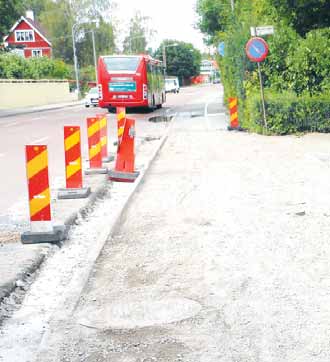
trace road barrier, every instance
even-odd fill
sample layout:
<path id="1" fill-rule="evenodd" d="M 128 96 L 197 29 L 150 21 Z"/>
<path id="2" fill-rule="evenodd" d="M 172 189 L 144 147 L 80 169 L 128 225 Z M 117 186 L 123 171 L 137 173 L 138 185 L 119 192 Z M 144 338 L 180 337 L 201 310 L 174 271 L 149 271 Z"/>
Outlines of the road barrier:
<path id="1" fill-rule="evenodd" d="M 28 145 L 25 147 L 26 159 L 26 166 L 28 186 L 29 204 L 30 215 L 31 231 L 25 232 L 21 235 L 21 240 L 23 244 L 41 243 L 44 242 L 56 243 L 66 238 L 66 228 L 63 226 L 57 226 L 53 227 L 51 219 L 51 196 L 49 183 L 48 164 L 48 151 L 46 145 Z"/>
<path id="2" fill-rule="evenodd" d="M 228 130 L 241 130 L 241 128 L 239 124 L 238 113 L 238 99 L 237 97 L 233 97 L 228 99 L 229 103 L 230 120 L 230 124 L 228 128 Z"/>
<path id="3" fill-rule="evenodd" d="M 109 154 L 108 151 L 108 132 L 107 121 L 107 117 L 106 113 L 102 114 L 98 114 L 97 117 L 99 118 L 100 122 L 100 127 L 101 147 L 101 152 L 102 162 L 106 163 L 114 160 L 114 156 Z"/>
<path id="4" fill-rule="evenodd" d="M 135 132 L 135 120 L 129 119 L 125 117 L 123 133 L 118 144 L 116 161 L 115 170 L 109 170 L 109 179 L 113 181 L 124 182 L 134 182 L 140 173 L 135 171 L 135 156 L 134 152 Z"/>
<path id="5" fill-rule="evenodd" d="M 91 192 L 90 188 L 83 188 L 82 167 L 81 144 L 81 132 L 79 126 L 64 126 L 64 138 L 65 160 L 66 188 L 64 189 L 60 189 L 58 193 L 58 199 L 71 199 L 84 198 L 88 197 Z"/>
<path id="6" fill-rule="evenodd" d="M 100 119 L 97 117 L 88 117 L 87 120 L 88 143 L 89 151 L 89 160 L 90 168 L 85 171 L 86 174 L 105 174 L 108 172 L 107 168 L 102 167 L 101 143 L 100 130 Z"/>
<path id="7" fill-rule="evenodd" d="M 26 145 L 26 163 L 31 227 L 29 231 L 22 233 L 21 240 L 23 244 L 48 243 L 57 243 L 67 238 L 67 229 L 64 225 L 54 226 L 52 222 L 51 211 L 51 195 L 49 183 L 48 164 L 48 151 L 46 145 Z M 126 118 L 126 108 L 117 108 L 117 122 L 118 140 L 116 161 L 114 170 L 108 172 L 107 168 L 102 167 L 102 156 L 108 156 L 108 141 L 107 118 L 106 113 L 87 118 L 88 147 L 89 155 L 89 169 L 85 170 L 86 174 L 109 174 L 109 180 L 124 182 L 134 182 L 140 173 L 135 170 L 135 120 Z M 83 188 L 81 141 L 81 128 L 77 126 L 64 126 L 64 133 L 66 188 L 59 189 L 58 199 L 72 199 L 88 197 L 91 191 L 89 187 Z"/>
<path id="8" fill-rule="evenodd" d="M 116 110 L 117 122 L 117 126 L 118 138 L 117 145 L 119 145 L 121 141 L 122 135 L 123 137 L 125 123 L 126 117 L 126 108 L 124 107 L 117 107 Z"/>

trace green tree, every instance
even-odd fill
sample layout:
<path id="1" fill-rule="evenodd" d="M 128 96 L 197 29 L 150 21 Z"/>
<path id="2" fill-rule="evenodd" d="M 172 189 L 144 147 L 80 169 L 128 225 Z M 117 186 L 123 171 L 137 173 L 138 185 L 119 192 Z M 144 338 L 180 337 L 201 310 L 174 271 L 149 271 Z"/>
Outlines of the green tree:
<path id="1" fill-rule="evenodd" d="M 2 39 L 7 34 L 11 27 L 12 27 L 22 14 L 23 2 L 22 0 L 0 0 L 0 39 Z"/>
<path id="2" fill-rule="evenodd" d="M 194 76 L 198 75 L 200 71 L 201 58 L 201 54 L 198 49 L 194 48 L 192 44 L 173 40 L 165 40 L 155 52 L 155 57 L 162 60 L 163 54 L 163 48 L 165 45 L 166 57 L 166 70 L 168 75 L 177 76 L 181 79 L 187 79 Z"/>
<path id="3" fill-rule="evenodd" d="M 149 28 L 149 22 L 150 18 L 142 15 L 140 12 L 136 12 L 130 21 L 129 34 L 125 38 L 123 44 L 123 49 L 124 53 L 133 54 L 146 53 L 147 46 L 149 38 L 153 35 L 154 31 Z"/>
<path id="4" fill-rule="evenodd" d="M 315 29 L 320 28 L 330 27 L 330 2 L 327 0 L 268 0 L 271 6 L 277 9 L 281 17 L 286 18 L 288 21 L 295 29 L 300 35 L 304 35 L 311 30 Z"/>

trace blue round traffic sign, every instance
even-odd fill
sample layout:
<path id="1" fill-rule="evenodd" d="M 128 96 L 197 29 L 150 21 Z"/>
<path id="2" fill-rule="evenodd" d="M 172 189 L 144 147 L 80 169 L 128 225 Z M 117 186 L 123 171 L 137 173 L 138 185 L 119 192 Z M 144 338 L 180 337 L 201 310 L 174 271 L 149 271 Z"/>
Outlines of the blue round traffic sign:
<path id="1" fill-rule="evenodd" d="M 268 44 L 266 42 L 263 38 L 257 37 L 252 37 L 247 43 L 245 48 L 247 56 L 251 61 L 256 62 L 261 62 L 267 57 L 269 50 Z"/>

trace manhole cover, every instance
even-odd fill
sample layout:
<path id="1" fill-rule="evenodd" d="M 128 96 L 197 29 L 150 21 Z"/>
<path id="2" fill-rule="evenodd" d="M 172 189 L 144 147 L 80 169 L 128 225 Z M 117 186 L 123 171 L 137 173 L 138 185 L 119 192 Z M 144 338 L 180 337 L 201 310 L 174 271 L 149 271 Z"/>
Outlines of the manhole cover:
<path id="1" fill-rule="evenodd" d="M 78 323 L 88 327 L 102 329 L 131 329 L 171 323 L 183 320 L 195 316 L 201 309 L 201 305 L 198 303 L 189 299 L 181 298 L 170 298 L 154 301 L 137 301 L 112 303 L 101 307 L 94 305 L 90 305 L 79 313 L 78 318 Z"/>
<path id="2" fill-rule="evenodd" d="M 151 117 L 147 120 L 150 122 L 155 122 L 153 123 L 162 122 L 167 122 L 172 121 L 170 120 L 174 117 L 172 116 L 153 116 L 155 117 Z"/>

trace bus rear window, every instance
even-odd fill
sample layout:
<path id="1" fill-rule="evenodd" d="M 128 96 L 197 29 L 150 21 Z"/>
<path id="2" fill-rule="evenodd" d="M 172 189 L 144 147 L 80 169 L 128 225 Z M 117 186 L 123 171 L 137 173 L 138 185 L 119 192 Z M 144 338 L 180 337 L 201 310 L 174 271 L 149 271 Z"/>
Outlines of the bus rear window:
<path id="1" fill-rule="evenodd" d="M 137 69 L 140 59 L 139 57 L 105 57 L 103 59 L 107 69 L 108 73 L 121 71 L 124 72 L 128 71 L 131 72 L 135 72 Z"/>

